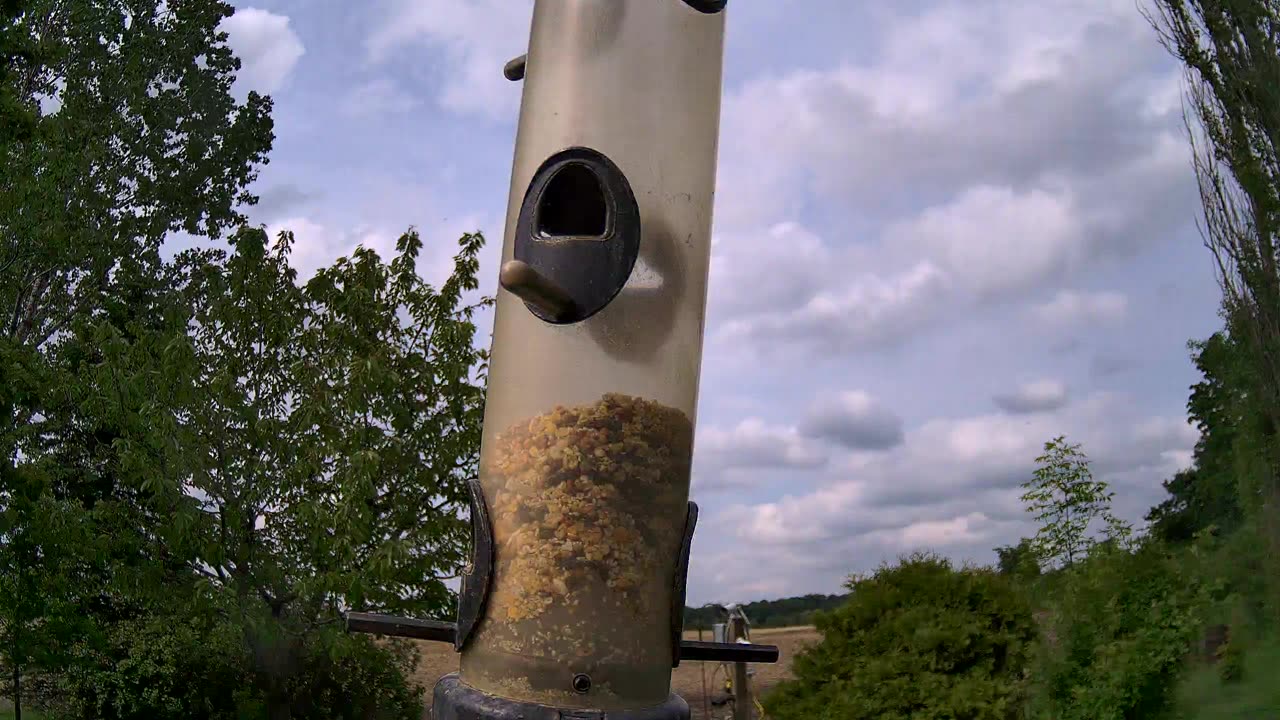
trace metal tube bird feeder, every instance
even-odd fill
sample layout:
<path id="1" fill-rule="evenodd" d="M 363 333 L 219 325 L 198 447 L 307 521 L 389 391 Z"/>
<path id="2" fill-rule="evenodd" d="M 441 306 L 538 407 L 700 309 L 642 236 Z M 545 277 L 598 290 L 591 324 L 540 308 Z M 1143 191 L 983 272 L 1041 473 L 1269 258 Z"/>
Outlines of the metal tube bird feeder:
<path id="1" fill-rule="evenodd" d="M 347 619 L 350 630 L 452 641 L 461 654 L 460 673 L 444 677 L 434 691 L 436 720 L 495 720 L 499 718 L 689 718 L 689 706 L 670 690 L 671 670 L 681 659 L 774 662 L 776 647 L 682 641 L 687 562 L 697 509 L 688 496 L 703 338 L 721 95 L 726 0 L 536 0 L 527 54 L 508 63 L 502 72 L 523 87 L 496 308 L 478 483 L 473 483 L 473 557 L 463 579 L 456 625 L 352 613 Z"/>

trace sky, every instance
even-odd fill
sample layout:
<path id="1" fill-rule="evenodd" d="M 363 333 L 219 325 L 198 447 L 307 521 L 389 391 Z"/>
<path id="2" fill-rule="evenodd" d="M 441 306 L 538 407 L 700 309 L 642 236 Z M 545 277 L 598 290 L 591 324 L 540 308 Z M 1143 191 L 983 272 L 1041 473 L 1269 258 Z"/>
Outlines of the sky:
<path id="1" fill-rule="evenodd" d="M 804 0 L 731 0 L 727 11 L 724 91 L 710 284 L 692 493 L 702 512 L 692 550 L 688 598 L 691 605 L 840 592 L 846 579 L 916 550 L 934 550 L 960 562 L 993 563 L 994 549 L 1036 532 L 1018 497 L 1046 441 L 1060 434 L 1082 445 L 1098 477 L 1113 486 L 1117 514 L 1136 523 L 1164 495 L 1160 482 L 1188 464 L 1198 434 L 1185 418 L 1188 387 L 1198 380 L 1185 343 L 1217 331 L 1219 292 L 1197 228 L 1199 205 L 1182 115 L 1182 75 L 1133 0 Z M 435 283 L 446 278 L 459 235 L 480 230 L 490 241 L 482 257 L 483 291 L 494 293 L 522 84 L 503 79 L 502 64 L 525 52 L 532 0 L 233 0 L 237 10 L 224 24 L 243 66 L 235 92 L 260 91 L 274 97 L 277 141 L 257 183 L 252 222 L 295 232 L 294 263 L 305 275 L 364 244 L 390 259 L 399 233 L 414 225 L 426 241 L 423 275 Z M 479 318 L 485 343 L 492 316 Z"/>

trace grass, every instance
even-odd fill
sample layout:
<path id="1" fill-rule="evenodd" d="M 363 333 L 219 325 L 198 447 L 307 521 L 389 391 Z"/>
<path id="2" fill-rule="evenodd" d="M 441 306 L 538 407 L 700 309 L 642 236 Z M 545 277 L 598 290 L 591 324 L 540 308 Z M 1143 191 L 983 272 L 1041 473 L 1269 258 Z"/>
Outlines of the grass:
<path id="1" fill-rule="evenodd" d="M 12 702 L 8 698 L 0 697 L 0 720 L 14 720 L 15 717 Z M 43 716 L 39 713 L 30 709 L 24 707 L 23 714 L 23 720 L 42 720 Z"/>
<path id="2" fill-rule="evenodd" d="M 1215 667 L 1198 667 L 1188 675 L 1179 692 L 1179 715 L 1186 720 L 1270 720 L 1280 717 L 1280 671 L 1280 640 L 1256 644 L 1246 656 L 1244 676 L 1239 682 L 1228 684 L 1221 683 Z"/>

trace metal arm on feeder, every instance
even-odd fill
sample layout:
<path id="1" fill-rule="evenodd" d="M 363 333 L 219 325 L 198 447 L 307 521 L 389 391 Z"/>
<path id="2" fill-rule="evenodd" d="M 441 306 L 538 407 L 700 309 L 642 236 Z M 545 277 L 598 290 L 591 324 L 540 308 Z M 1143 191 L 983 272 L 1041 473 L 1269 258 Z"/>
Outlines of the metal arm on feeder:
<path id="1" fill-rule="evenodd" d="M 454 644 L 457 636 L 457 624 L 445 621 L 426 620 L 359 612 L 345 613 L 345 625 L 347 632 L 409 638 Z M 680 660 L 733 663 L 774 663 L 780 658 L 777 646 L 739 643 L 729 643 L 682 640 L 680 644 Z"/>

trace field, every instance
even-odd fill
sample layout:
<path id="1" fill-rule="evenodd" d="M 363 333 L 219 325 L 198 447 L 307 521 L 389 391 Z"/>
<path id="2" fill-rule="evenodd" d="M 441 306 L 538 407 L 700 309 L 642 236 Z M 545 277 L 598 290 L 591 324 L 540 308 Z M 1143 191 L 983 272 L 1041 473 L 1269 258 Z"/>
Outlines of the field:
<path id="1" fill-rule="evenodd" d="M 753 686 L 758 692 L 766 690 L 789 676 L 791 660 L 803 647 L 821 638 L 813 627 L 757 629 L 752 632 L 752 640 L 757 643 L 777 645 L 781 651 L 778 664 L 754 666 Z M 702 679 L 705 671 L 709 689 L 714 693 L 711 683 L 717 663 L 685 662 L 673 671 L 672 688 L 688 701 L 691 707 L 693 720 L 705 720 Z M 457 670 L 458 657 L 447 644 L 424 642 L 420 644 L 422 653 L 416 680 L 428 689 L 428 706 L 430 689 L 439 677 Z M 686 639 L 698 640 L 698 632 L 692 631 L 685 634 Z M 722 675 L 716 674 L 716 684 L 723 684 Z M 709 632 L 704 634 L 704 639 L 710 640 Z"/>

